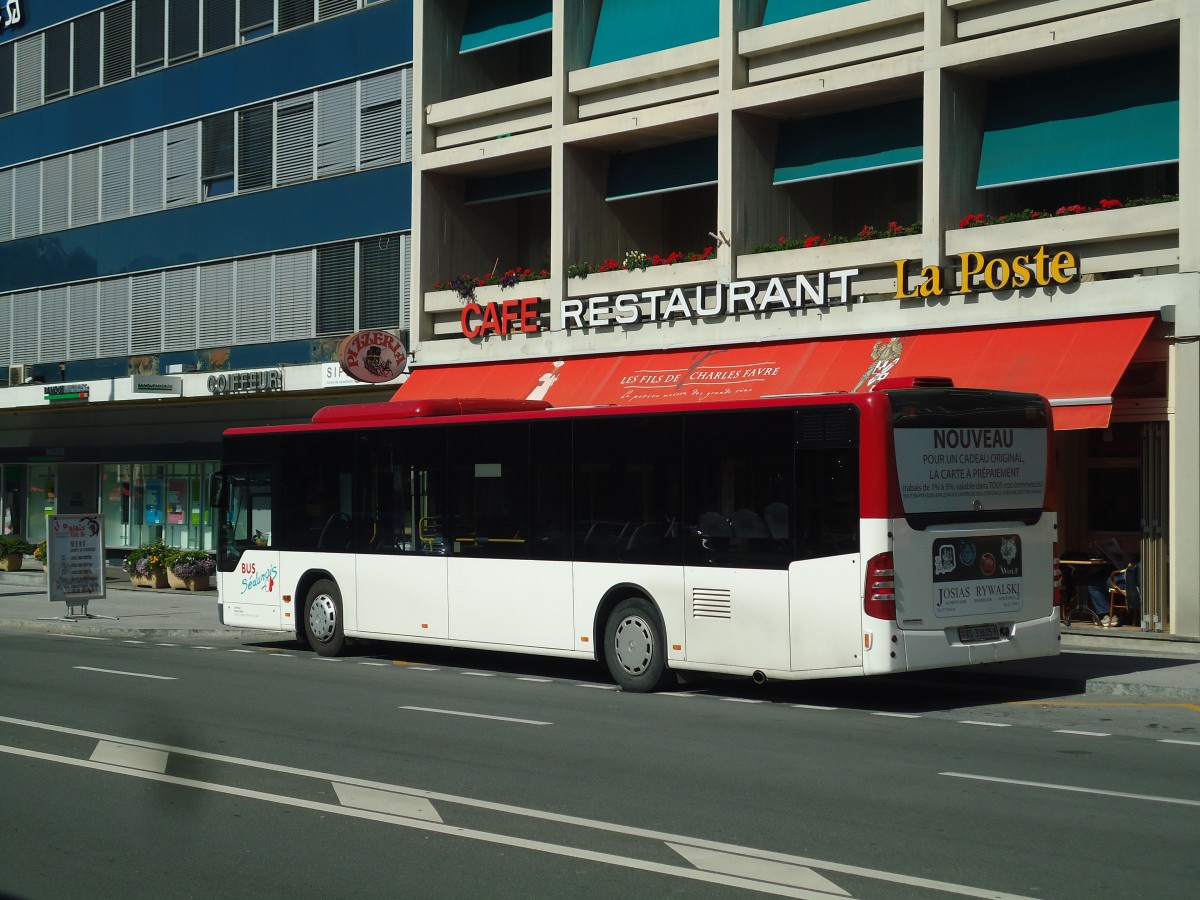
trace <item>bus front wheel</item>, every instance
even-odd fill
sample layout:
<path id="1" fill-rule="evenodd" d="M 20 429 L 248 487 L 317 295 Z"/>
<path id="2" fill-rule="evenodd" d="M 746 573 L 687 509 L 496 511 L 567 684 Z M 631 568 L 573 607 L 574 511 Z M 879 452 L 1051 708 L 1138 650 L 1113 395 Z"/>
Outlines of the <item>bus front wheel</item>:
<path id="1" fill-rule="evenodd" d="M 345 639 L 342 620 L 342 602 L 339 589 L 334 581 L 323 579 L 314 583 L 308 592 L 303 611 L 305 634 L 311 647 L 321 656 L 335 656 L 341 653 L 345 645 Z"/>
<path id="2" fill-rule="evenodd" d="M 670 673 L 666 666 L 666 649 L 664 633 L 655 608 L 642 597 L 631 597 L 618 604 L 607 620 L 605 631 L 605 660 L 614 679 L 623 690 L 631 692 L 648 692 L 663 687 L 669 679 Z"/>

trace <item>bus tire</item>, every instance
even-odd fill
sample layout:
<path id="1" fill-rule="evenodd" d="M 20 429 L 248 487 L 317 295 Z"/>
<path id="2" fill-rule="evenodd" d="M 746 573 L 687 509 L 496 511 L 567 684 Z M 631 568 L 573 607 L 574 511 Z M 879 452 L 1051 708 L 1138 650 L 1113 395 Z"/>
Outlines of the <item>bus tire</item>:
<path id="1" fill-rule="evenodd" d="M 337 656 L 344 650 L 346 642 L 342 620 L 343 604 L 337 584 L 330 579 L 322 579 L 314 583 L 308 591 L 303 608 L 303 619 L 305 635 L 310 647 L 322 656 Z"/>
<path id="2" fill-rule="evenodd" d="M 672 675 L 666 665 L 666 652 L 665 633 L 655 609 L 646 599 L 634 596 L 620 602 L 608 617 L 605 629 L 604 657 L 610 672 L 617 683 L 625 692 L 649 692 L 663 687 Z"/>

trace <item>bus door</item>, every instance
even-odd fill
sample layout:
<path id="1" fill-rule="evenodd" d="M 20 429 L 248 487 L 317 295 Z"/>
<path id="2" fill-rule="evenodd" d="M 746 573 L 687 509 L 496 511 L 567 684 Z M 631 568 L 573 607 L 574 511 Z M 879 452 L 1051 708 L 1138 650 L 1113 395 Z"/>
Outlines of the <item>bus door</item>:
<path id="1" fill-rule="evenodd" d="M 281 602 L 282 593 L 279 585 L 280 555 L 273 547 L 272 485 L 270 468 L 265 465 L 232 466 L 213 477 L 213 504 L 218 510 L 218 584 L 222 623 L 244 627 L 260 626 L 271 630 L 293 627 L 293 610 Z"/>

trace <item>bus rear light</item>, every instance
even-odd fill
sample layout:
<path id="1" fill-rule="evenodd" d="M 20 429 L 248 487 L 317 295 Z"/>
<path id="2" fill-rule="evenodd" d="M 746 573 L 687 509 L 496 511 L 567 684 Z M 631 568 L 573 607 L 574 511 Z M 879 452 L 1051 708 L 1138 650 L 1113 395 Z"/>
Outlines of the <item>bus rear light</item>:
<path id="1" fill-rule="evenodd" d="M 883 552 L 872 557 L 867 565 L 864 596 L 864 609 L 866 614 L 873 618 L 895 621 L 896 614 L 894 558 L 892 552 Z"/>

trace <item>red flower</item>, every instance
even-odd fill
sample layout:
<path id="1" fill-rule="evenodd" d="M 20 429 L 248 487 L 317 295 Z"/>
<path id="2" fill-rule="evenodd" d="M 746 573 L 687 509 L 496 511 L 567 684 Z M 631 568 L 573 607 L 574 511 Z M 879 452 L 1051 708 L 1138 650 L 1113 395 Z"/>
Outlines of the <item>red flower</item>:
<path id="1" fill-rule="evenodd" d="M 826 241 L 819 235 L 806 237 L 803 246 L 804 248 L 808 248 L 826 245 Z"/>
<path id="2" fill-rule="evenodd" d="M 1116 209 L 1120 209 L 1124 207 L 1121 201 L 1116 199 L 1101 199 L 1099 202 L 1099 207 L 1101 210 Z"/>

